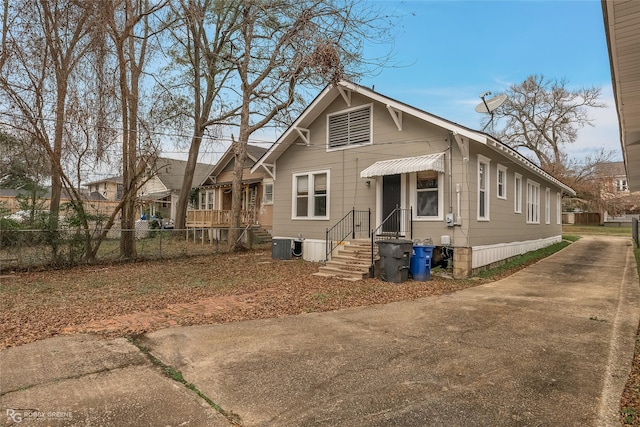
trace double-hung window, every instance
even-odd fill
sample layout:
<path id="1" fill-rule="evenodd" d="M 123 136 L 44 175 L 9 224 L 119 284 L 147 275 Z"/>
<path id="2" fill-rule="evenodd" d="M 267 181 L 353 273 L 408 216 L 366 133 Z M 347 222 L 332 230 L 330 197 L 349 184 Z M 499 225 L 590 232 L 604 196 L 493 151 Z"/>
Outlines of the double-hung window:
<path id="1" fill-rule="evenodd" d="M 545 193 L 545 224 L 550 224 L 551 220 L 551 196 L 550 198 L 551 190 L 548 188 L 546 188 Z"/>
<path id="2" fill-rule="evenodd" d="M 501 199 L 507 199 L 507 169 L 505 166 L 498 164 L 497 167 L 497 197 Z"/>
<path id="3" fill-rule="evenodd" d="M 526 199 L 527 203 L 527 224 L 540 224 L 540 185 L 533 181 L 527 180 L 527 195 Z"/>
<path id="4" fill-rule="evenodd" d="M 414 217 L 417 219 L 442 219 L 442 209 L 443 205 L 442 194 L 442 175 L 436 171 L 427 170 L 417 172 L 411 175 L 411 187 L 413 192 L 411 204 L 416 206 Z"/>
<path id="5" fill-rule="evenodd" d="M 209 191 L 204 191 L 200 193 L 199 208 L 202 210 L 213 210 L 214 208 L 214 191 L 212 190 L 207 190 Z"/>
<path id="6" fill-rule="evenodd" d="M 489 187 L 490 177 L 490 159 L 480 155 L 478 157 L 478 198 L 477 219 L 488 221 L 490 218 L 489 214 L 490 202 L 490 191 Z"/>
<path id="7" fill-rule="evenodd" d="M 557 224 L 560 225 L 562 224 L 562 193 L 557 191 L 556 196 L 556 200 L 557 220 Z"/>
<path id="8" fill-rule="evenodd" d="M 269 205 L 273 204 L 273 182 L 271 181 L 266 181 L 266 179 L 263 183 L 263 194 L 262 203 L 265 205 Z"/>
<path id="9" fill-rule="evenodd" d="M 347 148 L 353 146 L 358 146 L 367 145 L 372 143 L 372 105 L 368 105 L 332 114 L 328 116 L 328 139 L 327 146 L 328 150 Z"/>
<path id="10" fill-rule="evenodd" d="M 522 176 L 516 172 L 514 182 L 514 213 L 522 213 Z"/>
<path id="11" fill-rule="evenodd" d="M 293 175 L 293 207 L 292 218 L 328 219 L 328 212 L 329 204 L 328 200 L 329 194 L 329 171 L 313 172 Z"/>

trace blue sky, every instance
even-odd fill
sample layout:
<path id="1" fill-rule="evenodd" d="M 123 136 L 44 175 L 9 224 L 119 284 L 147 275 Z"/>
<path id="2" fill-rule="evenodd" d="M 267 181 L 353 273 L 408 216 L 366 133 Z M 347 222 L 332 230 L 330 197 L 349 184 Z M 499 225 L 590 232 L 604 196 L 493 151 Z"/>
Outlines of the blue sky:
<path id="1" fill-rule="evenodd" d="M 393 40 L 395 59 L 399 66 L 383 69 L 378 75 L 363 79 L 358 83 L 370 87 L 374 85 L 377 92 L 474 129 L 480 129 L 482 116 L 473 109 L 481 100 L 479 95 L 487 91 L 495 93 L 505 91 L 510 84 L 523 82 L 530 74 L 541 74 L 548 78 L 563 78 L 569 81 L 568 88 L 594 86 L 602 88 L 602 100 L 608 108 L 591 111 L 594 127 L 585 127 L 579 134 L 578 141 L 567 147 L 567 153 L 580 159 L 602 147 L 616 151 L 612 160 L 621 160 L 618 126 L 611 86 L 609 62 L 600 0 L 566 1 L 513 1 L 381 1 L 376 5 L 401 15 L 402 19 L 395 31 L 396 36 Z M 368 55 L 375 56 L 373 49 Z"/>

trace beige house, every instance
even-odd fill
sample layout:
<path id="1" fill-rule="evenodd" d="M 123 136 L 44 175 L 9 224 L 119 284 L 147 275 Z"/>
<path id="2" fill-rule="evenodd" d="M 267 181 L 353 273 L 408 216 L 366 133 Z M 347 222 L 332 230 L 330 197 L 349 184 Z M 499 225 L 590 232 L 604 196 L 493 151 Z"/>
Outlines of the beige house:
<path id="1" fill-rule="evenodd" d="M 149 167 L 149 178 L 138 191 L 137 196 L 140 203 L 141 214 L 144 212 L 150 215 L 161 216 L 162 218 L 175 219 L 178 200 L 180 194 L 186 166 L 186 161 L 167 158 L 158 158 L 153 165 Z M 212 165 L 197 163 L 193 179 L 194 187 L 202 180 L 210 169 Z"/>
<path id="2" fill-rule="evenodd" d="M 314 261 L 330 260 L 338 247 L 359 239 L 376 239 L 390 236 L 430 242 L 435 245 L 434 258 L 452 260 L 454 274 L 459 277 L 467 276 L 475 270 L 560 241 L 562 234 L 562 193 L 574 195 L 574 191 L 518 153 L 487 134 L 467 128 L 410 106 L 353 83 L 344 81 L 325 88 L 292 125 L 251 169 L 254 173 L 263 169 L 273 178 L 273 238 L 303 238 L 303 258 Z M 343 235 L 333 234 L 337 228 Z"/>
<path id="3" fill-rule="evenodd" d="M 231 202 L 232 198 L 231 186 L 233 181 L 235 160 L 231 146 L 216 164 L 208 172 L 200 182 L 198 189 L 198 205 L 196 209 L 188 209 L 187 214 L 187 228 L 199 229 L 203 228 L 216 229 L 224 228 L 230 225 Z M 267 150 L 255 145 L 247 144 L 247 158 L 243 171 L 243 186 L 241 212 L 241 224 L 246 225 L 258 226 L 266 230 L 271 230 L 273 214 L 273 180 L 263 168 L 251 172 L 251 168 L 255 163 Z"/>
<path id="4" fill-rule="evenodd" d="M 123 180 L 122 176 L 114 176 L 102 180 L 91 182 L 86 185 L 90 194 L 95 198 L 101 197 L 105 200 L 110 201 L 117 201 L 121 200 L 123 192 Z"/>

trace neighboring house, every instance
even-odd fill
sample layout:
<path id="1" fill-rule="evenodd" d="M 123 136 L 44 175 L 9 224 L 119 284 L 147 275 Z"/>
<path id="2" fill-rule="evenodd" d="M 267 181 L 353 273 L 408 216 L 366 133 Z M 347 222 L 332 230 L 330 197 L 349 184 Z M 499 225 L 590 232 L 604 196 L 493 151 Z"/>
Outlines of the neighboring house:
<path id="1" fill-rule="evenodd" d="M 224 228 L 230 225 L 231 202 L 232 198 L 231 187 L 233 181 L 235 160 L 232 147 L 230 147 L 215 165 L 210 170 L 200 182 L 198 189 L 198 205 L 196 209 L 188 209 L 187 214 L 187 228 Z M 247 144 L 247 157 L 243 171 L 242 189 L 241 221 L 242 225 L 256 225 L 270 231 L 272 225 L 273 185 L 273 180 L 263 168 L 252 172 L 251 168 L 255 163 L 267 150 L 255 145 Z"/>
<path id="2" fill-rule="evenodd" d="M 177 204 L 180 194 L 187 161 L 165 158 L 157 158 L 154 164 L 149 167 L 149 178 L 138 191 L 138 199 L 141 205 L 141 214 L 144 212 L 150 215 L 171 219 L 175 219 Z M 207 174 L 212 166 L 207 164 L 197 163 L 193 179 L 194 186 L 197 186 Z"/>
<path id="3" fill-rule="evenodd" d="M 459 277 L 469 276 L 474 270 L 559 241 L 562 237 L 562 193 L 575 195 L 574 191 L 518 153 L 487 134 L 467 128 L 392 99 L 361 86 L 345 81 L 325 88 L 254 166 L 252 172 L 264 169 L 273 177 L 273 238 L 303 238 L 303 258 L 316 261 L 332 258 L 335 245 L 354 238 L 370 238 L 369 231 L 374 230 L 374 238 L 392 235 L 420 241 L 429 240 L 437 246 L 434 255 L 452 256 L 454 276 Z M 336 225 L 347 230 L 344 237 L 327 237 L 327 231 Z M 371 212 L 371 222 L 359 212 Z M 390 216 L 394 223 L 384 222 Z"/>
<path id="4" fill-rule="evenodd" d="M 101 196 L 103 200 L 114 201 L 118 201 L 122 199 L 123 191 L 123 180 L 122 176 L 114 176 L 102 180 L 96 181 L 86 184 L 87 187 L 92 199 L 98 200 Z"/>
<path id="5" fill-rule="evenodd" d="M 603 225 L 625 225 L 630 226 L 633 217 L 637 218 L 640 213 L 640 192 L 631 192 L 626 174 L 625 165 L 622 161 L 619 162 L 607 162 L 596 164 L 595 173 L 600 183 L 601 220 Z"/>
<path id="6" fill-rule="evenodd" d="M 106 200 L 103 196 L 97 193 L 90 193 L 85 190 L 79 190 L 83 199 L 86 212 L 93 214 L 109 215 L 117 206 L 119 202 Z M 18 194 L 26 198 L 30 195 L 23 190 L 5 189 L 0 189 L 0 205 L 13 212 L 23 209 L 18 202 Z M 47 189 L 46 193 L 39 198 L 45 208 L 49 209 L 51 197 L 51 190 Z M 60 201 L 62 209 L 65 209 L 65 204 L 71 201 L 71 197 L 64 188 L 61 194 Z"/>
<path id="7" fill-rule="evenodd" d="M 624 162 L 620 161 L 621 162 L 602 162 L 595 165 L 595 173 L 601 180 L 601 184 L 604 190 L 602 191 L 620 193 L 629 193 L 629 188 L 625 168 Z"/>

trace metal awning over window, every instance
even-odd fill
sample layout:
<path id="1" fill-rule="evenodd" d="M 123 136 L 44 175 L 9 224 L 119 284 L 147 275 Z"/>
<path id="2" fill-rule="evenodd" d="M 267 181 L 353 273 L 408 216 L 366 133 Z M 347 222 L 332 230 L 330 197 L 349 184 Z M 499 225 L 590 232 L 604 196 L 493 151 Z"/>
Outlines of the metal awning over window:
<path id="1" fill-rule="evenodd" d="M 362 171 L 360 175 L 363 178 L 369 178 L 379 176 L 391 175 L 416 172 L 420 171 L 431 170 L 444 173 L 444 153 L 428 155 L 381 161 L 375 163 Z"/>

